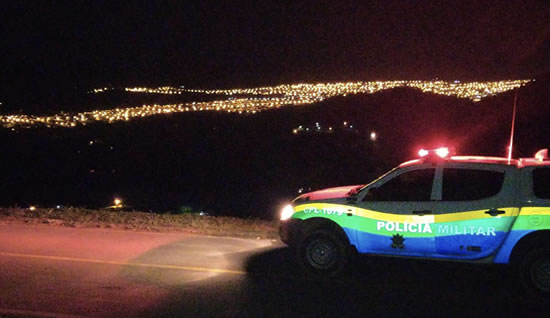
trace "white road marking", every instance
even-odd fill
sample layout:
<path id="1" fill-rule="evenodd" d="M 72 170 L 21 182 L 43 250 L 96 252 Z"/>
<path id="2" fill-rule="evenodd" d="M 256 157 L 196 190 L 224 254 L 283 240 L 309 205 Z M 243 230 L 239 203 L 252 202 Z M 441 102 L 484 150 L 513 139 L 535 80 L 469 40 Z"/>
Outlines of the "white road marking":
<path id="1" fill-rule="evenodd" d="M 27 258 L 61 261 L 78 262 L 86 263 L 103 264 L 127 266 L 168 269 L 170 269 L 204 272 L 219 273 L 239 275 L 247 275 L 245 271 L 225 269 L 202 267 L 195 266 L 173 265 L 155 264 L 139 263 L 115 261 L 93 259 L 77 258 L 72 257 L 52 256 L 44 255 L 24 254 L 4 252 L 0 252 L 0 256 L 12 257 Z"/>

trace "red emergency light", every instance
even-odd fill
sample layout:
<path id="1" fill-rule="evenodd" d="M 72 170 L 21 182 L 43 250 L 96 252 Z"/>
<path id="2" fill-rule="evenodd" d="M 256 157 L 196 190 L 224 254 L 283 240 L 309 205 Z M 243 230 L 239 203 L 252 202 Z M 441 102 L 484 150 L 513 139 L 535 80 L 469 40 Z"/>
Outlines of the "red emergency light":
<path id="1" fill-rule="evenodd" d="M 543 161 L 548 159 L 548 149 L 541 149 L 535 154 L 534 158 L 540 161 Z"/>
<path id="2" fill-rule="evenodd" d="M 429 151 L 425 149 L 420 149 L 418 153 L 419 156 L 422 157 L 426 157 L 429 153 Z"/>
<path id="3" fill-rule="evenodd" d="M 430 155 L 434 155 L 440 158 L 446 158 L 448 157 L 450 153 L 449 148 L 445 147 L 439 147 L 441 148 L 431 149 L 430 150 L 424 149 L 420 149 L 418 153 L 419 156 L 422 157 L 426 157 Z"/>

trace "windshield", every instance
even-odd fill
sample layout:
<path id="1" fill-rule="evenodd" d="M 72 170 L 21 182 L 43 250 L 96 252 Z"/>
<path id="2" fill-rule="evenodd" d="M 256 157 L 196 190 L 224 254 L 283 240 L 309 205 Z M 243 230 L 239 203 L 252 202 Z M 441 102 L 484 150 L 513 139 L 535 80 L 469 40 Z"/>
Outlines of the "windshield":
<path id="1" fill-rule="evenodd" d="M 356 191 L 353 195 L 357 195 L 358 194 L 371 185 L 377 182 L 385 177 L 398 169 L 400 167 L 394 167 L 394 168 L 388 171 L 375 179 L 367 184 Z"/>

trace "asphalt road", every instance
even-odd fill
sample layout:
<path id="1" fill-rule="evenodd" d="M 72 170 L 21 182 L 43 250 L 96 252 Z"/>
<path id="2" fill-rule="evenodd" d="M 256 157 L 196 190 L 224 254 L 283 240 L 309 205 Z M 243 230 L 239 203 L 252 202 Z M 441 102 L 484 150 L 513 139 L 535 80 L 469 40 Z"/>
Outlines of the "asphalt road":
<path id="1" fill-rule="evenodd" d="M 177 233 L 159 233 L 73 228 L 44 225 L 0 224 L 0 316 L 15 317 L 83 317 L 90 316 L 113 317 L 401 317 L 507 317 L 511 316 L 548 317 L 550 313 L 550 302 L 523 294 L 508 272 L 500 268 L 441 262 L 413 261 L 385 258 L 360 258 L 344 277 L 331 281 L 317 281 L 305 279 L 295 261 L 293 252 L 279 242 L 202 236 Z"/>

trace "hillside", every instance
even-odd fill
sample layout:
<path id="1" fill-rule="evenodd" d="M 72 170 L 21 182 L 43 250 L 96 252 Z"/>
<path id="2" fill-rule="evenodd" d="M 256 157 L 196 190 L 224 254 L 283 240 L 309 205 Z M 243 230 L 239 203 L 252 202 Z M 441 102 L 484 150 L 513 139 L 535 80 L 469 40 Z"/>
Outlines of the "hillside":
<path id="1" fill-rule="evenodd" d="M 70 129 L 31 128 L 14 131 L 3 129 L 0 133 L 0 144 L 3 148 L 1 172 L 4 178 L 0 206 L 36 204 L 42 206 L 68 205 L 95 208 L 110 205 L 114 195 L 123 198 L 125 203 L 142 210 L 163 211 L 187 208 L 207 211 L 214 215 L 274 217 L 282 204 L 295 196 L 300 188 L 307 190 L 339 185 L 365 183 L 397 164 L 414 156 L 419 147 L 431 147 L 445 144 L 453 146 L 462 154 L 504 155 L 509 137 L 514 92 L 504 93 L 478 102 L 422 93 L 411 88 L 400 88 L 367 95 L 351 95 L 329 99 L 313 105 L 283 108 L 254 114 L 199 113 L 175 114 L 113 124 L 97 124 Z M 549 77 L 544 77 L 519 90 L 515 155 L 530 156 L 538 149 L 549 145 Z M 372 132 L 376 132 L 376 141 L 370 138 Z"/>

